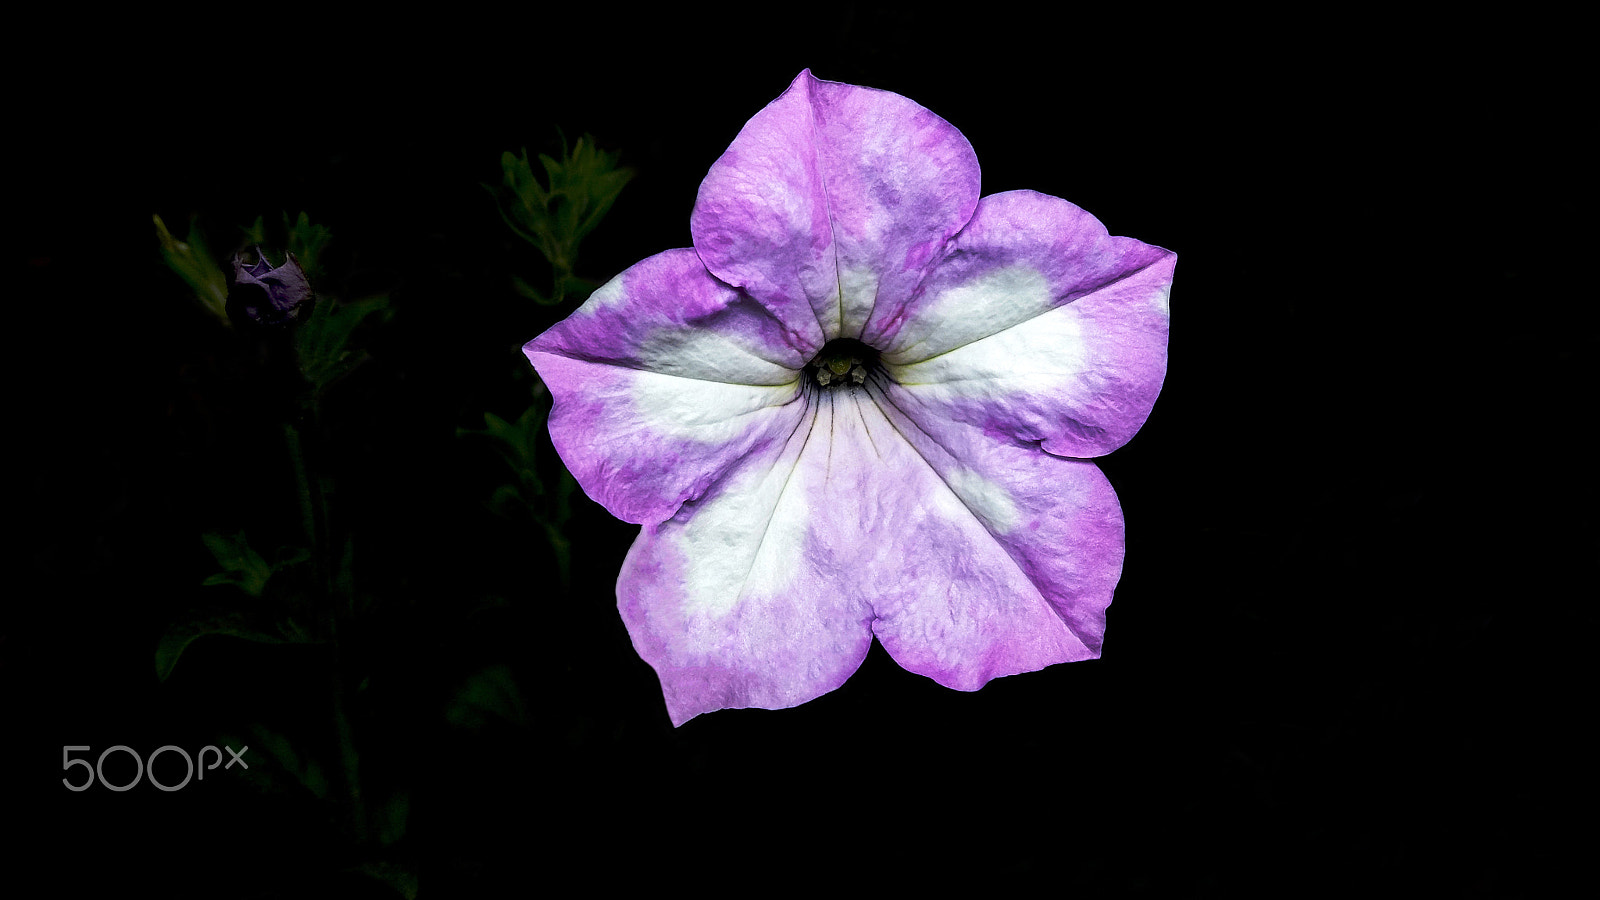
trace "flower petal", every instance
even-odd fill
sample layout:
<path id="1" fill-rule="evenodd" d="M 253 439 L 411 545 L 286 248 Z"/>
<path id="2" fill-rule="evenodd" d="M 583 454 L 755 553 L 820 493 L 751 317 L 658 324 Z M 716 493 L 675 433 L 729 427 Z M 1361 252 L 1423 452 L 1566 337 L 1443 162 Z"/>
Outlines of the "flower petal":
<path id="1" fill-rule="evenodd" d="M 801 411 L 798 371 L 815 350 L 750 298 L 709 276 L 692 250 L 675 250 L 642 261 L 600 289 L 573 315 L 527 344 L 524 351 L 552 392 L 554 403 L 549 426 L 556 449 L 585 492 L 621 520 L 653 525 L 673 515 L 681 504 L 699 497 L 741 458 L 782 440 L 793 430 Z"/>
<path id="2" fill-rule="evenodd" d="M 991 678 L 1099 656 L 1106 611 L 1120 576 L 1124 550 L 1124 527 L 1120 506 L 1108 480 L 1092 462 L 1051 456 L 1034 448 L 996 440 L 971 427 L 943 421 L 912 394 L 883 378 L 870 383 L 875 406 L 914 459 L 896 463 L 908 470 L 922 470 L 923 506 L 934 511 L 913 539 L 901 541 L 901 572 L 878 572 L 875 634 L 901 666 L 960 690 L 976 690 Z"/>
<path id="3" fill-rule="evenodd" d="M 928 277 L 923 291 L 900 311 L 873 320 L 867 338 L 882 349 L 888 374 L 938 415 L 1064 456 L 1089 457 L 1105 454 L 1127 442 L 1148 417 L 1165 375 L 1169 296 L 1176 256 L 1169 251 L 1131 239 L 1109 236 L 1097 220 L 1068 201 L 1019 190 L 985 198 L 967 229 Z"/>
<path id="4" fill-rule="evenodd" d="M 975 690 L 995 677 L 1096 656 L 1122 557 L 1122 519 L 1113 492 L 1095 466 L 983 439 L 992 455 L 961 463 L 900 410 L 888 405 L 883 385 L 809 391 L 807 416 L 781 450 L 769 446 L 658 528 L 646 528 L 631 550 L 618 584 L 619 604 L 638 652 L 657 670 L 674 724 L 718 708 L 795 706 L 838 687 L 859 666 L 874 633 L 901 665 L 956 689 Z"/>
<path id="5" fill-rule="evenodd" d="M 813 407 L 783 443 L 761 448 L 698 502 L 687 503 L 670 521 L 643 530 L 629 552 L 618 581 L 619 607 L 638 653 L 658 671 L 672 724 L 679 725 L 698 714 L 724 708 L 783 708 L 797 705 L 839 687 L 860 665 L 871 643 L 871 607 L 833 586 L 838 576 L 832 555 L 816 552 L 819 459 L 825 476 L 831 416 L 821 422 Z"/>
<path id="6" fill-rule="evenodd" d="M 954 126 L 905 97 L 880 90 L 819 80 L 803 71 L 785 93 L 750 120 L 703 181 L 690 222 L 694 243 L 707 268 L 720 279 L 748 290 L 786 320 L 809 308 L 825 337 L 859 337 L 876 303 L 903 304 L 921 280 L 924 270 L 972 214 L 979 196 L 979 167 L 971 146 Z"/>
<path id="7" fill-rule="evenodd" d="M 688 378 L 748 385 L 779 385 L 795 383 L 798 372 L 823 345 L 808 337 L 807 318 L 795 323 L 784 322 L 751 297 L 711 277 L 692 248 L 667 251 L 637 263 L 595 291 L 576 312 L 526 345 L 527 352 L 542 352 Z"/>

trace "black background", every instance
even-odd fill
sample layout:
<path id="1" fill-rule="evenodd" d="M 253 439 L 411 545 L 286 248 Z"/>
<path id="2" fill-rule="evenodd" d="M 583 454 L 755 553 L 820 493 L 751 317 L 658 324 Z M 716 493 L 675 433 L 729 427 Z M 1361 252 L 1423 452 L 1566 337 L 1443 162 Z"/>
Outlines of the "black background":
<path id="1" fill-rule="evenodd" d="M 382 858 L 419 874 L 422 897 L 536 893 L 574 882 L 621 889 L 947 884 L 1092 896 L 1311 896 L 1392 887 L 1413 896 L 1539 897 L 1593 837 L 1564 823 L 1588 801 L 1592 596 L 1594 487 L 1579 440 L 1592 413 L 1592 179 L 1576 163 L 1594 141 L 1559 25 L 1377 19 L 1175 20 L 1144 12 L 1073 14 L 1055 24 L 840 6 L 796 11 L 794 20 L 520 14 L 339 29 L 282 11 L 243 22 L 39 23 L 39 54 L 15 65 L 22 120 L 7 257 L 11 320 L 20 586 L 0 630 L 8 781 L 25 834 L 12 867 L 52 878 L 66 895 L 145 884 L 178 894 L 387 896 L 315 802 L 293 793 L 259 794 L 227 776 L 174 793 L 64 789 L 61 746 L 197 747 L 252 720 L 298 729 L 308 754 L 327 745 L 314 652 L 210 637 L 193 645 L 169 682 L 157 683 L 151 654 L 170 617 L 215 595 L 202 530 L 267 529 L 291 512 L 274 402 L 248 342 L 217 327 L 160 262 L 151 213 L 178 232 L 191 213 L 220 230 L 302 210 L 333 228 L 342 295 L 387 289 L 395 317 L 369 337 L 370 361 L 331 395 L 327 456 L 357 548 L 359 589 L 382 603 L 358 650 L 374 679 L 355 706 L 364 773 L 411 791 L 410 829 Z M 541 277 L 537 256 L 506 231 L 481 183 L 498 181 L 500 152 L 589 133 L 639 172 L 581 256 L 579 272 L 602 280 L 655 251 L 689 245 L 688 216 L 700 178 L 745 122 L 807 66 L 820 77 L 902 92 L 960 127 L 983 164 L 984 194 L 1025 187 L 1073 200 L 1119 233 L 1177 251 L 1169 379 L 1144 431 L 1101 464 L 1123 500 L 1129 546 L 1102 659 L 999 680 L 966 695 L 900 670 L 878 647 L 844 688 L 792 711 L 719 711 L 674 729 L 614 610 L 614 576 L 635 531 L 584 499 L 573 523 L 574 585 L 562 595 L 538 533 L 483 511 L 499 463 L 456 430 L 522 411 L 519 346 L 564 314 L 517 299 L 507 276 Z M 468 677 L 492 665 L 510 671 L 523 716 L 462 727 L 445 712 Z"/>

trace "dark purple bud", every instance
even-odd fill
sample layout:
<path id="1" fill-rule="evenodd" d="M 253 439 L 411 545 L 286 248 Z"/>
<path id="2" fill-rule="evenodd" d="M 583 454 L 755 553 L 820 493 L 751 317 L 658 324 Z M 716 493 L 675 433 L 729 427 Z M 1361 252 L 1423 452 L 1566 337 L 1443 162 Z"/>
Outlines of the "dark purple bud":
<path id="1" fill-rule="evenodd" d="M 233 259 L 235 286 L 232 298 L 239 314 L 250 321 L 269 326 L 287 325 L 296 322 L 309 310 L 313 296 L 309 281 L 293 254 L 288 254 L 283 266 L 273 267 L 257 246 L 254 264 L 245 265 L 243 253 L 236 253 Z"/>

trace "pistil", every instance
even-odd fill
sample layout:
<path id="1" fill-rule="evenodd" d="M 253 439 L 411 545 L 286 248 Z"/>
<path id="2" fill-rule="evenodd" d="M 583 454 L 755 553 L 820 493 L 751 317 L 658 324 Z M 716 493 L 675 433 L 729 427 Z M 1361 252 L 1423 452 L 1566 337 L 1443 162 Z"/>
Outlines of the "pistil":
<path id="1" fill-rule="evenodd" d="M 838 338 L 827 343 L 807 367 L 819 385 L 826 387 L 863 384 L 868 376 L 877 366 L 878 352 L 862 342 L 848 338 Z"/>

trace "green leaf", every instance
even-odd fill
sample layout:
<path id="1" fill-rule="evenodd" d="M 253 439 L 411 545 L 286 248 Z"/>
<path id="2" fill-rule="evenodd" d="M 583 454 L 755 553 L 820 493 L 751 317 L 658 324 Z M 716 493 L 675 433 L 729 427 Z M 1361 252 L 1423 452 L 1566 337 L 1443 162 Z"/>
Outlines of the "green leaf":
<path id="1" fill-rule="evenodd" d="M 419 880 L 417 874 L 405 864 L 384 860 L 361 863 L 354 870 L 385 884 L 405 900 L 415 900 L 419 891 Z"/>
<path id="2" fill-rule="evenodd" d="M 379 842 L 384 845 L 392 844 L 403 837 L 407 828 L 410 809 L 410 793 L 403 789 L 399 789 L 390 794 L 383 806 L 379 809 L 376 822 Z"/>
<path id="3" fill-rule="evenodd" d="M 271 243 L 266 234 L 264 216 L 258 215 L 250 226 L 242 229 L 245 243 L 249 245 L 261 245 Z M 276 263 L 281 265 L 281 259 Z"/>
<path id="4" fill-rule="evenodd" d="M 155 662 L 158 678 L 165 682 L 190 643 L 200 637 L 213 634 L 226 635 L 262 643 L 314 643 L 321 639 L 296 625 L 292 619 L 281 622 L 263 622 L 261 613 L 231 608 L 192 610 L 170 623 L 158 641 Z M 231 537 L 209 531 L 201 538 L 223 571 L 203 579 L 204 586 L 233 585 L 252 598 L 262 598 L 274 574 L 309 561 L 311 554 L 306 548 L 291 548 L 271 564 L 252 548 L 244 532 Z"/>
<path id="5" fill-rule="evenodd" d="M 228 289 L 226 276 L 209 249 L 195 220 L 191 218 L 188 236 L 181 242 L 174 238 L 159 215 L 153 215 L 152 219 L 160 242 L 162 257 L 167 266 L 187 284 L 204 307 L 223 322 L 227 323 L 226 305 Z"/>
<path id="6" fill-rule="evenodd" d="M 597 289 L 602 285 L 598 282 L 575 276 L 569 275 L 559 281 L 557 285 L 557 293 L 562 296 L 562 300 L 569 299 L 580 304 L 586 299 Z"/>
<path id="7" fill-rule="evenodd" d="M 501 156 L 502 180 L 498 189 L 486 186 L 495 197 L 501 217 L 515 233 L 535 246 L 554 270 L 555 290 L 551 298 L 519 281 L 513 285 L 521 295 L 547 305 L 563 302 L 569 292 L 585 296 L 594 289 L 586 282 L 568 283 L 576 262 L 580 241 L 597 227 L 635 172 L 631 169 L 617 166 L 618 155 L 599 150 L 588 135 L 578 140 L 569 151 L 564 145 L 561 160 L 542 153 L 538 157 L 545 184 L 534 170 L 526 147 L 519 155 L 506 151 Z"/>
<path id="8" fill-rule="evenodd" d="M 472 675 L 456 692 L 446 711 L 447 719 L 454 725 L 474 730 L 480 729 L 492 721 L 499 721 L 520 727 L 527 727 L 526 704 L 510 668 L 504 664 L 485 667 Z"/>
<path id="9" fill-rule="evenodd" d="M 251 597 L 260 597 L 275 568 L 251 547 L 243 531 L 231 538 L 214 532 L 209 532 L 201 536 L 203 541 L 223 571 L 205 579 L 204 585 L 234 584 Z"/>
<path id="10" fill-rule="evenodd" d="M 512 275 L 512 288 L 518 295 L 544 306 L 553 306 L 558 305 L 565 299 L 559 295 L 547 297 L 542 294 L 525 280 L 518 276 Z"/>
<path id="11" fill-rule="evenodd" d="M 318 395 L 366 359 L 365 354 L 349 344 L 357 327 L 370 317 L 388 318 L 390 302 L 385 294 L 356 301 L 344 302 L 327 299 L 317 303 L 310 318 L 295 332 L 295 339 L 301 371 Z"/>
<path id="12" fill-rule="evenodd" d="M 301 211 L 296 218 L 291 218 L 287 212 L 281 214 L 281 241 L 267 233 L 264 217 L 258 215 L 250 227 L 242 228 L 245 244 L 275 248 L 281 248 L 294 255 L 305 273 L 314 280 L 323 273 L 320 263 L 321 253 L 331 241 L 333 236 L 331 230 L 326 226 L 314 224 L 310 221 L 308 213 Z M 276 249 L 267 260 L 276 268 L 284 264 L 284 254 Z"/>
<path id="13" fill-rule="evenodd" d="M 283 213 L 283 223 L 287 238 L 287 250 L 294 255 L 307 275 L 314 280 L 322 274 L 320 259 L 323 251 L 332 239 L 332 232 L 328 227 L 311 223 L 307 213 L 302 210 L 297 219 L 291 221 L 287 213 Z"/>
<path id="14" fill-rule="evenodd" d="M 258 723 L 248 725 L 249 735 L 224 734 L 221 739 L 231 748 L 248 747 L 249 751 L 245 759 L 253 764 L 247 770 L 234 767 L 231 771 L 264 792 L 284 792 L 299 786 L 320 801 L 328 797 L 329 781 L 324 769 L 315 757 L 301 755 L 287 736 Z"/>
<path id="15" fill-rule="evenodd" d="M 225 635 L 261 643 L 278 644 L 291 642 L 282 634 L 267 631 L 248 619 L 243 612 L 235 610 L 215 610 L 211 611 L 193 611 L 169 624 L 159 640 L 155 656 L 156 673 L 160 682 L 168 679 L 182 654 L 195 639 L 208 635 Z"/>

